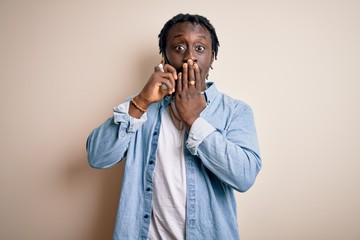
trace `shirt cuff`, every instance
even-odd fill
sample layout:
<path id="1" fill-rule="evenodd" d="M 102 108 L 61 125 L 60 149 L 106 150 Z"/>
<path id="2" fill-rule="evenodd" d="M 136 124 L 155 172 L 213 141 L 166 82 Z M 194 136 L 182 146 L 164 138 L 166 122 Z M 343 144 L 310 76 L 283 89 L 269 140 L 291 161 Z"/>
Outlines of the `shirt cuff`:
<path id="1" fill-rule="evenodd" d="M 198 146 L 199 146 L 202 141 L 210 134 L 216 130 L 210 123 L 203 118 L 199 116 L 193 123 L 189 132 L 188 138 L 186 142 L 186 146 L 191 153 L 191 154 L 196 155 Z"/>
<path id="2" fill-rule="evenodd" d="M 141 126 L 147 119 L 147 113 L 142 114 L 142 116 L 138 119 L 133 117 L 128 114 L 130 103 L 130 101 L 127 101 L 113 108 L 114 122 L 115 124 L 126 123 L 128 124 L 127 131 L 130 132 L 134 132 L 138 130 Z"/>

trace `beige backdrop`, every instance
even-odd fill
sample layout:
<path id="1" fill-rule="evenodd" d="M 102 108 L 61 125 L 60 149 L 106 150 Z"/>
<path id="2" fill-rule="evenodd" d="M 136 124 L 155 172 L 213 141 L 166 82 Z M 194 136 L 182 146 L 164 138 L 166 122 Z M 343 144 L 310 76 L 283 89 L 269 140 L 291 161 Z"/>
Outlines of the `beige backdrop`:
<path id="1" fill-rule="evenodd" d="M 270 1 L 264 0 L 244 1 L 119 1 L 111 0 L 78 1 L 56 0 L 50 1 L 0 0 L 0 101 L 1 107 L 0 142 L 0 240 L 94 240 L 111 239 L 119 195 L 122 175 L 122 164 L 107 170 L 93 170 L 86 163 L 85 142 L 89 132 L 112 114 L 112 107 L 123 101 L 126 97 L 139 91 L 160 59 L 157 44 L 157 36 L 165 21 L 180 12 L 198 13 L 207 16 L 215 26 L 221 42 L 219 55 L 210 76 L 220 90 L 249 103 L 254 109 L 263 160 L 263 169 L 253 188 L 245 194 L 237 194 L 238 208 L 238 220 L 243 240 L 326 240 L 360 240 L 360 147 L 359 143 L 360 129 L 360 2 L 355 0 Z"/>

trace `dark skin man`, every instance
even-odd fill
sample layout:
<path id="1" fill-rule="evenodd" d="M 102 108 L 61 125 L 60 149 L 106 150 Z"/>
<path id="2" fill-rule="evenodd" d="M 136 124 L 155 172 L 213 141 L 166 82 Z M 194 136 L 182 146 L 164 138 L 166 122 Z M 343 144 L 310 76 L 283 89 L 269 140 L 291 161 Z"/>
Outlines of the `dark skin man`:
<path id="1" fill-rule="evenodd" d="M 163 70 L 156 66 L 154 72 L 140 93 L 134 99 L 143 109 L 147 109 L 151 104 L 159 101 L 165 96 L 173 93 L 175 105 L 181 121 L 183 122 L 186 130 L 189 131 L 194 121 L 199 117 L 201 112 L 206 106 L 204 98 L 201 92 L 206 89 L 205 81 L 214 58 L 214 53 L 211 47 L 212 43 L 211 36 L 207 29 L 200 25 L 185 21 L 185 22 L 178 23 L 171 28 L 167 37 L 166 56 L 168 63 L 165 64 Z M 129 108 L 129 115 L 138 118 L 144 113 L 131 104 Z M 161 87 L 165 84 L 166 88 Z"/>

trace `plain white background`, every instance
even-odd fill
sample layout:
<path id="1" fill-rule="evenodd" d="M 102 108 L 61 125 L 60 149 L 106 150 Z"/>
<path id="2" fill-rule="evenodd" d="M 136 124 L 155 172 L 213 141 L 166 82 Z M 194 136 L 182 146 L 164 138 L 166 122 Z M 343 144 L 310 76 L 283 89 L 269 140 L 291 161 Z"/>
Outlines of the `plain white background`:
<path id="1" fill-rule="evenodd" d="M 210 76 L 220 90 L 235 98 L 241 99 L 253 106 L 263 161 L 263 168 L 253 188 L 244 194 L 237 194 L 239 226 L 243 240 L 293 240 L 316 239 L 336 240 L 340 239 L 355 240 L 360 239 L 360 180 L 358 172 L 360 165 L 359 135 L 360 109 L 360 2 L 355 0 L 271 1 L 258 0 L 252 1 L 129 1 L 48 1 L 0 0 L 0 102 L 1 106 L 0 143 L 0 238 L 14 240 L 22 239 L 83 240 L 111 239 L 120 190 L 123 164 L 107 170 L 94 170 L 87 165 L 85 147 L 86 139 L 91 130 L 111 116 L 113 107 L 141 89 L 159 60 L 157 35 L 165 22 L 179 12 L 197 13 L 208 17 L 216 28 L 220 41 L 219 55 Z"/>

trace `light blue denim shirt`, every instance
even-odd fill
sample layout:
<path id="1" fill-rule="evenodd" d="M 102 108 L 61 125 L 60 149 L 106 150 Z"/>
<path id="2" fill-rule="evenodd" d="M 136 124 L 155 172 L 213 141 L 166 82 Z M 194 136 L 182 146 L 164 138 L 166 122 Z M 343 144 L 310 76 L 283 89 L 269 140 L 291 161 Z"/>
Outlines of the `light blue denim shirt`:
<path id="1" fill-rule="evenodd" d="M 208 88 L 204 93 L 207 106 L 192 126 L 188 134 L 185 134 L 185 155 L 187 191 L 186 220 L 186 239 L 223 240 L 239 239 L 236 211 L 236 203 L 233 190 L 244 192 L 252 186 L 261 167 L 261 161 L 252 110 L 248 105 L 241 101 L 233 99 L 226 95 L 219 92 L 213 83 L 207 83 Z M 156 155 L 161 118 L 163 112 L 171 101 L 171 96 L 167 96 L 162 101 L 152 104 L 140 119 L 132 118 L 127 112 L 124 104 L 114 108 L 114 116 L 95 129 L 90 135 L 87 142 L 88 161 L 93 168 L 108 168 L 126 158 L 120 202 L 117 215 L 113 239 L 147 239 L 152 209 L 153 174 L 156 163 Z"/>

